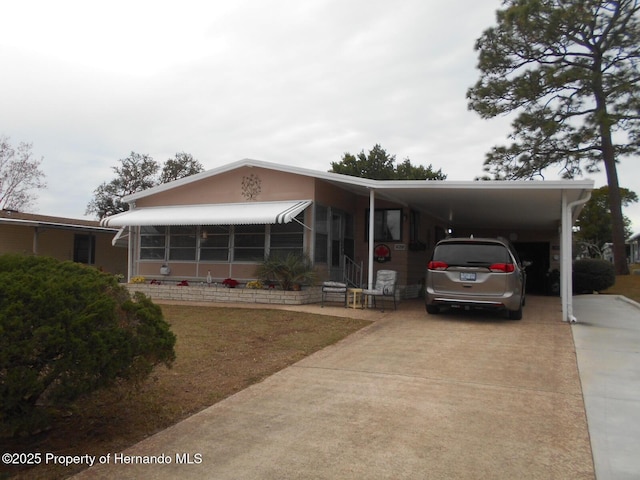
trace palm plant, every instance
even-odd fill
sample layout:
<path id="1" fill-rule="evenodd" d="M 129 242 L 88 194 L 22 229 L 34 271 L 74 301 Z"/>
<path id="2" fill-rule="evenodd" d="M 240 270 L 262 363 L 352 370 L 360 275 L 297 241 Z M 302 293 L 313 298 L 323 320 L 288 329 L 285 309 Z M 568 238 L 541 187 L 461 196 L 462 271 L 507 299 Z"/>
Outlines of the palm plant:
<path id="1" fill-rule="evenodd" d="M 255 275 L 265 281 L 276 281 L 283 290 L 291 290 L 303 284 L 313 284 L 317 279 L 317 274 L 308 255 L 289 253 L 284 257 L 276 255 L 268 257 L 257 269 Z"/>

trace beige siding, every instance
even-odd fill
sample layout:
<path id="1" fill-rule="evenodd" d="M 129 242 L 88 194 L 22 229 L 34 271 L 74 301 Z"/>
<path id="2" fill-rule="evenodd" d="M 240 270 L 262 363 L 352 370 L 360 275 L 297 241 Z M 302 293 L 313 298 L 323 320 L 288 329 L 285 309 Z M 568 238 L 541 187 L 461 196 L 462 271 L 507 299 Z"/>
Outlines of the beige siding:
<path id="1" fill-rule="evenodd" d="M 115 234 L 111 232 L 94 232 L 82 230 L 70 230 L 58 228 L 0 224 L 0 254 L 9 253 L 16 253 L 30 255 L 48 256 L 63 261 L 74 261 L 74 239 L 76 234 L 92 234 L 96 236 L 95 266 L 108 272 L 126 274 L 127 270 L 127 249 L 120 247 L 112 247 L 111 242 Z"/>
<path id="2" fill-rule="evenodd" d="M 31 254 L 33 246 L 33 227 L 25 227 L 10 225 L 0 225 L 0 253 L 4 254 L 8 253 Z"/>
<path id="3" fill-rule="evenodd" d="M 128 261 L 128 252 L 126 247 L 114 247 L 111 243 L 115 233 L 96 233 L 96 244 L 95 265 L 108 273 L 127 275 Z"/>
<path id="4" fill-rule="evenodd" d="M 39 229 L 37 244 L 37 254 L 43 256 L 50 256 L 60 260 L 73 260 L 73 254 L 74 232 L 66 230 L 48 229 Z"/>
<path id="5" fill-rule="evenodd" d="M 315 195 L 314 199 L 317 203 L 339 209 L 352 215 L 355 215 L 356 211 L 356 205 L 358 200 L 358 196 L 343 189 L 339 188 L 321 180 L 317 179 L 315 181 Z"/>

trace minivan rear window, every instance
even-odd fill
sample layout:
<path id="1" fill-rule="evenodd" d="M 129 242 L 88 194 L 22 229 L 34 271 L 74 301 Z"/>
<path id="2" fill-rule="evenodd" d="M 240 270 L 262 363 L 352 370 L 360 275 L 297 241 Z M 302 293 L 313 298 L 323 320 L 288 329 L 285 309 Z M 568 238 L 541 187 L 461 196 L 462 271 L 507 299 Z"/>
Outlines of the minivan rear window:
<path id="1" fill-rule="evenodd" d="M 444 262 L 450 266 L 488 266 L 497 263 L 512 263 L 508 250 L 502 245 L 490 243 L 478 243 L 464 242 L 456 243 L 452 242 L 439 245 L 434 249 L 433 260 Z"/>

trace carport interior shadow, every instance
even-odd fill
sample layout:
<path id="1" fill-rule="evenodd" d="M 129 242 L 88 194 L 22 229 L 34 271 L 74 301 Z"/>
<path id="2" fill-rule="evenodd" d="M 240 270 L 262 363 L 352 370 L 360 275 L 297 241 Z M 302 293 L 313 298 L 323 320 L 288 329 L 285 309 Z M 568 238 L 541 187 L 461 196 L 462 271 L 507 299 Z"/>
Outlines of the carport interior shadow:
<path id="1" fill-rule="evenodd" d="M 468 321 L 475 321 L 487 323 L 512 323 L 517 321 L 508 318 L 508 313 L 505 311 L 492 310 L 486 309 L 468 309 L 460 308 L 442 307 L 441 311 L 437 314 L 427 314 L 428 319 L 441 320 L 446 320 L 463 322 Z"/>

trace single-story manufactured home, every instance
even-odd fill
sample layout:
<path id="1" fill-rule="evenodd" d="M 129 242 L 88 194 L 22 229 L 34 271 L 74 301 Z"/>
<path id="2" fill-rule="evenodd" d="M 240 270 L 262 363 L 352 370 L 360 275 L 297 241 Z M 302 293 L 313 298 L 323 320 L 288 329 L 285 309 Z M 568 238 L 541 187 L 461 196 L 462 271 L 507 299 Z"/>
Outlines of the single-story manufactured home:
<path id="1" fill-rule="evenodd" d="M 112 240 L 118 232 L 118 228 L 103 227 L 96 221 L 66 218 L 25 213 L 3 208 L 0 212 L 0 254 L 13 253 L 28 255 L 50 256 L 62 261 L 68 260 L 94 266 L 110 273 L 126 275 L 127 269 L 127 251 L 126 244 L 112 245 Z"/>
<path id="2" fill-rule="evenodd" d="M 217 281 L 228 278 L 244 282 L 254 279 L 256 267 L 270 255 L 295 252 L 308 254 L 325 279 L 354 281 L 361 264 L 364 284 L 372 285 L 379 269 L 397 270 L 400 296 L 417 297 L 423 287 L 426 267 L 431 250 L 437 241 L 448 236 L 505 237 L 514 244 L 522 259 L 528 261 L 528 290 L 533 293 L 546 293 L 551 271 L 560 272 L 564 319 L 572 317 L 571 290 L 571 254 L 573 222 L 593 189 L 593 181 L 379 181 L 253 160 L 242 160 L 127 196 L 129 211 L 102 219 L 102 226 L 122 228 L 118 235 L 129 237 L 129 278 L 136 276 L 165 281 L 204 281 L 209 273 Z"/>

